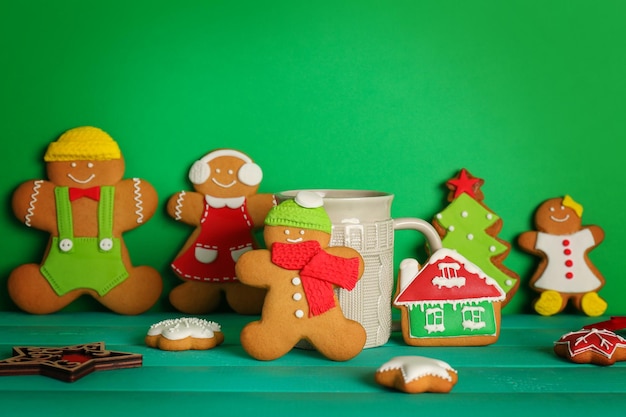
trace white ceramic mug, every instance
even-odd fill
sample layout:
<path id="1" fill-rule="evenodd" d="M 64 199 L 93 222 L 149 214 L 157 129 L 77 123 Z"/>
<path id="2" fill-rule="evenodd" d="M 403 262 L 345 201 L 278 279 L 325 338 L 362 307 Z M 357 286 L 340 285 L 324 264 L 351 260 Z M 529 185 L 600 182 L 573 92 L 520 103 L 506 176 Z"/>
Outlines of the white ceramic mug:
<path id="1" fill-rule="evenodd" d="M 394 253 L 394 231 L 409 229 L 421 232 L 425 237 L 432 251 L 442 248 L 439 235 L 429 222 L 416 218 L 391 218 L 391 206 L 394 195 L 389 193 L 365 190 L 347 190 L 317 189 L 308 191 L 314 191 L 323 197 L 325 208 L 333 224 L 330 246 L 346 246 L 357 250 L 363 258 L 365 266 L 363 275 L 356 287 L 350 291 L 338 289 L 337 294 L 342 311 L 347 318 L 357 321 L 365 328 L 367 335 L 365 349 L 383 345 L 390 339 L 392 324 L 392 298 L 394 287 L 393 257 Z M 299 190 L 280 192 L 279 199 L 293 198 Z"/>

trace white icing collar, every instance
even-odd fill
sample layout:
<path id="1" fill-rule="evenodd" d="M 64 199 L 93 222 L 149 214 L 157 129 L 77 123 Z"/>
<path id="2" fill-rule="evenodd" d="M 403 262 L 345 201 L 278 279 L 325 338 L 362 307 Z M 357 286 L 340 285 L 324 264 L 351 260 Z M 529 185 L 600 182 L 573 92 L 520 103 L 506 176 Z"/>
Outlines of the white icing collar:
<path id="1" fill-rule="evenodd" d="M 233 209 L 239 208 L 243 205 L 245 201 L 245 197 L 225 198 L 219 198 L 206 195 L 205 199 L 209 206 L 213 208 L 220 208 L 227 207 Z"/>

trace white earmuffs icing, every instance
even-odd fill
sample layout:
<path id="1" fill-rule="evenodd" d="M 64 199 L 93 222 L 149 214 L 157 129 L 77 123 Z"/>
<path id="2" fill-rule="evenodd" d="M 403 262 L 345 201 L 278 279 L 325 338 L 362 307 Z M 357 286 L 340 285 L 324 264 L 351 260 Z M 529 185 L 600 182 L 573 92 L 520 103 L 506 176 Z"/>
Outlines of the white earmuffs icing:
<path id="1" fill-rule="evenodd" d="M 193 164 L 189 172 L 189 179 L 194 184 L 201 184 L 208 180 L 211 174 L 210 168 L 208 164 L 213 159 L 223 156 L 231 156 L 243 160 L 245 163 L 239 170 L 237 174 L 239 181 L 244 184 L 250 186 L 258 185 L 261 181 L 263 176 L 261 168 L 256 164 L 246 155 L 238 151 L 230 149 L 221 149 L 209 153 Z"/>

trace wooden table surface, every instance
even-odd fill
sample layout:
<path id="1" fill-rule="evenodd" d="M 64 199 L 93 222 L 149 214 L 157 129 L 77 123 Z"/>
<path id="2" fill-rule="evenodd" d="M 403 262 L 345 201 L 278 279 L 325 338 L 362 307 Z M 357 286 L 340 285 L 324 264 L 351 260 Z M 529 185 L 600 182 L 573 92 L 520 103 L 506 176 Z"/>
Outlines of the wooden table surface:
<path id="1" fill-rule="evenodd" d="M 142 341 L 150 325 L 164 319 L 184 316 L 176 313 L 154 313 L 131 317 L 101 312 L 61 313 L 45 316 L 36 316 L 13 312 L 1 312 L 0 317 L 0 359 L 11 357 L 13 346 L 61 346 L 105 341 L 107 349 L 143 354 L 143 366 L 136 368 L 95 372 L 71 383 L 39 375 L 0 376 L 0 404 L 3 416 L 11 417 L 71 415 L 104 416 L 138 415 L 147 416 L 173 415 L 179 413 L 195 416 L 368 416 L 399 415 L 448 416 L 455 412 L 460 416 L 502 415 L 507 416 L 582 415 L 586 412 L 606 416 L 626 410 L 626 361 L 607 367 L 574 364 L 557 357 L 552 351 L 553 343 L 563 334 L 609 317 L 592 318 L 573 315 L 546 317 L 531 315 L 504 315 L 500 339 L 493 345 L 482 347 L 411 347 L 404 344 L 399 333 L 394 333 L 386 345 L 366 350 L 348 362 L 332 362 L 311 351 L 298 349 L 275 361 L 261 362 L 249 357 L 241 347 L 238 335 L 243 325 L 256 318 L 226 314 L 217 314 L 204 317 L 222 324 L 226 341 L 216 349 L 205 351 L 168 352 L 147 347 Z M 377 385 L 373 379 L 375 370 L 386 361 L 399 355 L 418 355 L 444 360 L 458 371 L 459 381 L 449 394 L 408 394 L 392 391 Z"/>

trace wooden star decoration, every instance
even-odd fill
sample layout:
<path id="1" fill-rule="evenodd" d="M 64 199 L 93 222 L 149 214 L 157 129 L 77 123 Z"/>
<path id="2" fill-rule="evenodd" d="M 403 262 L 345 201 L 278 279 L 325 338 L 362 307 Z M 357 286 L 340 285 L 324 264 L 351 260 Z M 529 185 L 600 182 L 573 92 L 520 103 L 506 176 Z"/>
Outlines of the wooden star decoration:
<path id="1" fill-rule="evenodd" d="M 459 196 L 463 193 L 467 193 L 471 197 L 478 201 L 483 201 L 484 196 L 480 188 L 484 183 L 483 179 L 475 177 L 468 172 L 464 167 L 457 177 L 449 180 L 446 183 L 447 187 L 451 190 L 448 200 L 451 201 Z"/>
<path id="2" fill-rule="evenodd" d="M 73 382 L 95 371 L 138 367 L 142 366 L 142 355 L 138 354 L 106 350 L 104 342 L 97 342 L 85 344 L 61 347 L 13 347 L 13 356 L 0 361 L 0 376 L 11 375 L 41 375 L 69 382 Z"/>

